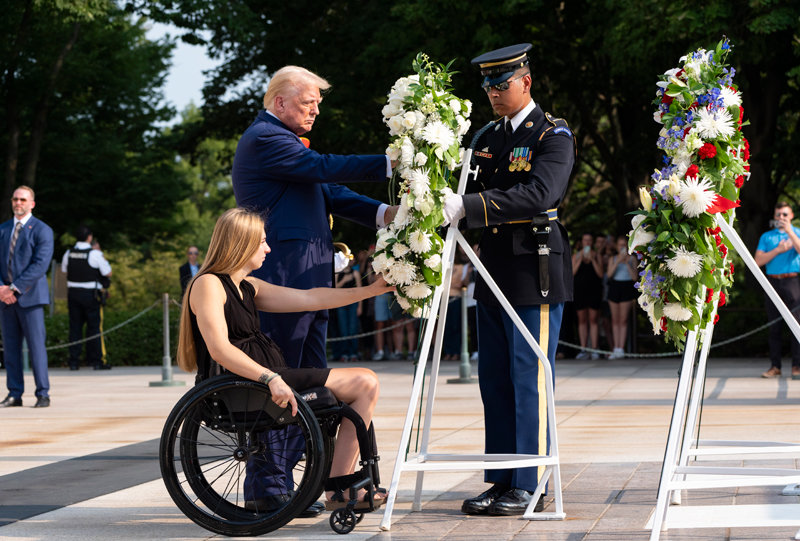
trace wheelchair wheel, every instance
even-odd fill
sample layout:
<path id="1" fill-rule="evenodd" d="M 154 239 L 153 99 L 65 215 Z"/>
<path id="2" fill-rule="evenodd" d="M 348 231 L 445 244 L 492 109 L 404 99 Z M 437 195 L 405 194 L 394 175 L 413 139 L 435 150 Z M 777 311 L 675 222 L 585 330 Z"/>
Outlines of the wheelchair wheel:
<path id="1" fill-rule="evenodd" d="M 314 414 L 305 402 L 297 396 L 298 413 L 295 417 L 272 402 L 268 386 L 256 382 L 226 375 L 208 380 L 194 387 L 179 400 L 167 419 L 160 442 L 160 466 L 165 485 L 174 502 L 191 520 L 210 531 L 230 536 L 257 536 L 280 528 L 308 507 L 318 496 L 326 467 L 325 442 Z"/>
<path id="2" fill-rule="evenodd" d="M 351 532 L 359 521 L 356 514 L 353 510 L 344 507 L 332 511 L 329 521 L 330 525 L 334 532 L 341 534 L 347 534 Z"/>

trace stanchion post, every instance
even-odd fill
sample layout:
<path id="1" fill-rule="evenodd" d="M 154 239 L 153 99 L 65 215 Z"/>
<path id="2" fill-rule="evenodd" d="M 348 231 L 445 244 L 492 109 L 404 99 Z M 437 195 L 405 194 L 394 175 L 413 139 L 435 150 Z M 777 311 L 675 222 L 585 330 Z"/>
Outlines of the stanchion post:
<path id="1" fill-rule="evenodd" d="M 169 297 L 168 293 L 163 293 L 163 346 L 162 369 L 162 381 L 150 382 L 149 386 L 182 386 L 186 382 L 173 380 L 172 373 L 172 366 L 170 352 L 170 338 L 169 315 Z"/>
<path id="2" fill-rule="evenodd" d="M 467 288 L 462 286 L 461 293 L 461 356 L 459 368 L 459 377 L 448 379 L 446 383 L 477 383 L 477 378 L 472 378 L 471 373 L 470 356 L 468 348 L 468 341 L 467 294 Z"/>

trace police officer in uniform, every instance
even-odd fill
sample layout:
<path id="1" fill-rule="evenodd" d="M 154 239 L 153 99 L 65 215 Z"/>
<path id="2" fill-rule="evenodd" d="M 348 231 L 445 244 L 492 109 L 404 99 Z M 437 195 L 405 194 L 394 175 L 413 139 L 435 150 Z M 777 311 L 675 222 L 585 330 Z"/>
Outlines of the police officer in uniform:
<path id="1" fill-rule="evenodd" d="M 69 324 L 69 341 L 76 342 L 83 338 L 83 327 L 86 326 L 86 336 L 93 336 L 101 332 L 102 319 L 103 290 L 110 285 L 111 267 L 100 251 L 92 248 L 92 232 L 85 226 L 80 226 L 76 232 L 77 241 L 73 248 L 67 250 L 62 259 L 61 269 L 67 276 Z M 87 365 L 92 365 L 96 371 L 112 368 L 104 360 L 102 336 L 86 342 Z M 69 370 L 79 370 L 80 358 L 83 344 L 79 343 L 69 346 Z"/>
<path id="2" fill-rule="evenodd" d="M 463 217 L 462 227 L 484 228 L 479 257 L 547 356 L 553 370 L 564 302 L 572 299 L 572 279 L 570 251 L 566 230 L 558 221 L 557 209 L 564 196 L 576 157 L 575 139 L 566 122 L 544 112 L 530 97 L 532 81 L 527 54 L 531 44 L 518 44 L 480 55 L 471 62 L 479 66 L 487 95 L 495 113 L 502 117 L 481 129 L 472 140 L 473 158 L 479 169 L 477 180 L 463 197 L 453 193 L 444 200 L 445 221 L 454 222 Z M 477 301 L 480 387 L 485 417 L 485 450 L 491 454 L 546 454 L 549 447 L 544 371 L 537 358 L 481 277 L 477 279 L 474 296 Z M 545 468 L 486 470 L 485 481 L 493 484 L 486 492 L 464 501 L 461 511 L 468 514 L 523 515 Z M 537 512 L 543 508 L 542 498 L 536 505 Z"/>

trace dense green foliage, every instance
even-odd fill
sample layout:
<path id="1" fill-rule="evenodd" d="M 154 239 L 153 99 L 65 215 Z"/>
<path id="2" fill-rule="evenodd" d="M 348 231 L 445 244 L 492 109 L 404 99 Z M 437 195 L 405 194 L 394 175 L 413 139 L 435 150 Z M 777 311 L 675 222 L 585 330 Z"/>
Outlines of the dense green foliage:
<path id="1" fill-rule="evenodd" d="M 412 60 L 420 50 L 439 62 L 455 61 L 454 94 L 473 102 L 472 126 L 475 130 L 493 117 L 470 59 L 486 50 L 514 43 L 531 42 L 535 100 L 545 109 L 567 119 L 578 137 L 579 162 L 559 216 L 574 235 L 583 231 L 627 233 L 630 211 L 638 206 L 637 189 L 659 165 L 651 106 L 658 75 L 695 47 L 710 46 L 726 34 L 735 48 L 733 59 L 749 125 L 744 131 L 751 143 L 752 177 L 742 190 L 738 225 L 747 244 L 753 248 L 779 196 L 800 203 L 798 136 L 800 59 L 800 4 L 783 0 L 627 1 L 620 0 L 545 2 L 538 0 L 476 1 L 471 2 L 399 0 L 393 2 L 236 0 L 8 0 L 0 24 L 5 39 L 0 42 L 0 160 L 4 177 L 0 197 L 8 197 L 14 186 L 26 182 L 37 190 L 36 214 L 55 228 L 58 258 L 71 243 L 74 227 L 83 221 L 92 226 L 115 270 L 109 312 L 142 309 L 166 292 L 177 293 L 177 268 L 189 243 L 205 247 L 216 215 L 233 204 L 229 172 L 237 138 L 258 112 L 269 74 L 285 64 L 299 64 L 319 73 L 333 83 L 311 134 L 312 148 L 335 153 L 383 153 L 390 138 L 379 114 L 392 83 L 408 72 Z M 163 104 L 162 89 L 173 45 L 166 38 L 154 43 L 144 37 L 149 19 L 175 24 L 186 42 L 204 44 L 222 64 L 208 75 L 202 110 L 185 110 L 183 121 L 169 129 L 162 124 L 175 113 Z M 357 251 L 375 241 L 372 232 L 337 219 L 333 234 Z M 383 200 L 390 198 L 385 184 L 359 184 L 355 189 Z M 0 204 L 0 220 L 9 215 L 8 204 Z"/>

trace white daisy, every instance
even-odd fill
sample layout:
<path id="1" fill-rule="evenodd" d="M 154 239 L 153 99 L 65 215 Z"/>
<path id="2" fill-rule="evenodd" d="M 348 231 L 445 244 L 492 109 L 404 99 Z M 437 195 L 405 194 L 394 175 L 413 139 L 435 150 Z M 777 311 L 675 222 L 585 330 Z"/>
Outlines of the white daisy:
<path id="1" fill-rule="evenodd" d="M 410 248 L 404 244 L 400 242 L 396 242 L 392 247 L 392 253 L 397 259 L 407 254 L 410 250 Z"/>
<path id="2" fill-rule="evenodd" d="M 697 178 L 688 178 L 682 184 L 679 195 L 683 212 L 687 216 L 692 217 L 696 217 L 705 212 L 713 203 L 717 194 L 713 191 L 711 182 L 706 178 L 701 179 Z"/>
<path id="3" fill-rule="evenodd" d="M 690 278 L 699 273 L 702 268 L 702 256 L 681 246 L 675 251 L 675 255 L 666 261 L 668 268 L 674 275 L 685 278 Z"/>
<path id="4" fill-rule="evenodd" d="M 404 287 L 404 292 L 409 298 L 416 299 L 423 299 L 427 297 L 431 294 L 431 289 L 425 284 L 416 282 L 405 288 Z"/>
<path id="5" fill-rule="evenodd" d="M 422 139 L 432 145 L 437 145 L 443 149 L 447 149 L 455 142 L 456 138 L 453 132 L 440 120 L 435 120 L 435 121 L 428 123 L 422 131 Z"/>
<path id="6" fill-rule="evenodd" d="M 384 277 L 388 283 L 395 285 L 406 285 L 412 283 L 416 277 L 416 268 L 413 264 L 400 260 L 395 260 L 391 266 L 387 277 Z"/>
<path id="7" fill-rule="evenodd" d="M 692 314 L 691 310 L 685 307 L 678 303 L 669 303 L 665 305 L 663 310 L 664 316 L 671 320 L 676 321 L 685 321 L 691 318 Z"/>
<path id="8" fill-rule="evenodd" d="M 409 244 L 412 251 L 419 254 L 428 252 L 432 248 L 431 235 L 420 230 L 414 230 L 409 237 Z"/>
<path id="9" fill-rule="evenodd" d="M 720 91 L 720 96 L 722 97 L 725 107 L 736 106 L 741 106 L 742 101 L 740 92 L 736 91 L 729 87 L 725 86 Z"/>
<path id="10" fill-rule="evenodd" d="M 732 117 L 730 113 L 727 109 L 719 109 L 705 108 L 698 111 L 695 125 L 699 135 L 704 139 L 729 138 L 733 136 L 736 130 L 735 129 Z"/>

